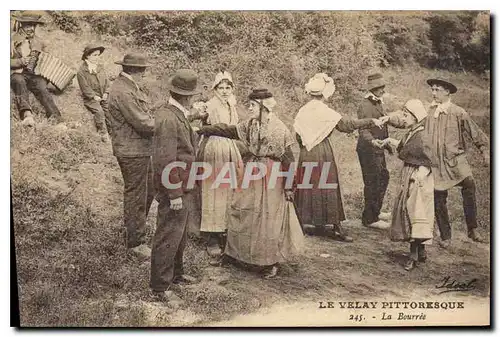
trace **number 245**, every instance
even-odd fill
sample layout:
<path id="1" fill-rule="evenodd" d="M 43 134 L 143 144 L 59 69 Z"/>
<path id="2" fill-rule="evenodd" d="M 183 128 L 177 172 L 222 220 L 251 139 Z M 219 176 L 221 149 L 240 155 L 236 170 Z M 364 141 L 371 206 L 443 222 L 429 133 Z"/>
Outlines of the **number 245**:
<path id="1" fill-rule="evenodd" d="M 364 320 L 363 315 L 352 315 L 352 313 L 349 317 L 349 320 L 353 320 L 359 322 L 363 320 L 363 318 Z"/>

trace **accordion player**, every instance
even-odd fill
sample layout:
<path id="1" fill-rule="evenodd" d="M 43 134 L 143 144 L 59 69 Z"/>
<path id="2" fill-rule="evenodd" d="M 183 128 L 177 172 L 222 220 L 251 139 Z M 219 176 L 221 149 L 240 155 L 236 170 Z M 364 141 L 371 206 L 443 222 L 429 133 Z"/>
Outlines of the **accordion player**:
<path id="1" fill-rule="evenodd" d="M 14 32 L 11 36 L 10 65 L 11 71 L 11 88 L 13 92 L 14 102 L 19 112 L 19 116 L 24 126 L 34 126 L 33 106 L 32 108 L 29 95 L 31 91 L 44 108 L 47 118 L 54 118 L 58 123 L 63 121 L 61 114 L 51 94 L 47 88 L 47 82 L 52 80 L 44 76 L 38 68 L 43 54 L 46 54 L 45 49 L 45 45 L 34 32 L 37 25 L 43 24 L 39 16 L 29 15 L 22 15 L 20 16 L 15 16 Z"/>

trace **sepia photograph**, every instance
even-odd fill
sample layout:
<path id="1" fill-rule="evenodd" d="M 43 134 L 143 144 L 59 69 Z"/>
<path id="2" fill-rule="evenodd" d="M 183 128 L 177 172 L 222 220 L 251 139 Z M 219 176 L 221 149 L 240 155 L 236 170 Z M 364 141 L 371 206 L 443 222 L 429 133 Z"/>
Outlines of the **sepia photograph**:
<path id="1" fill-rule="evenodd" d="M 205 10 L 10 10 L 10 78 L 11 326 L 23 328 L 94 327 L 146 328 L 203 327 L 491 327 L 492 258 L 491 83 L 491 14 L 489 10 L 392 10 L 240 11 Z"/>

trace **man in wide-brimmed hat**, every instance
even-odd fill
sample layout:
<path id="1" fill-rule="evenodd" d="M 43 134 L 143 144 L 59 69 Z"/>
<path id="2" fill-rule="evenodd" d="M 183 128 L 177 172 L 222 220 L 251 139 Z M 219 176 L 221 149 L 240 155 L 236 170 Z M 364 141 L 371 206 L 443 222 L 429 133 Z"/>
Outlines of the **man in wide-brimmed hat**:
<path id="1" fill-rule="evenodd" d="M 40 102 L 44 108 L 48 118 L 53 117 L 58 122 L 62 121 L 61 113 L 55 103 L 51 94 L 47 89 L 47 80 L 33 73 L 35 62 L 39 52 L 46 50 L 46 44 L 36 36 L 35 32 L 38 25 L 44 24 L 40 15 L 25 15 L 14 16 L 15 23 L 14 28 L 15 33 L 11 37 L 11 54 L 10 58 L 11 78 L 11 87 L 15 96 L 15 100 L 23 125 L 32 126 L 35 124 L 32 108 L 29 101 L 29 91 L 31 91 Z"/>
<path id="2" fill-rule="evenodd" d="M 440 244 L 443 248 L 449 248 L 451 241 L 451 229 L 447 207 L 447 200 L 448 190 L 455 186 L 460 186 L 462 190 L 463 206 L 468 233 L 468 237 L 477 242 L 483 241 L 476 230 L 477 224 L 475 185 L 471 169 L 466 158 L 466 147 L 465 134 L 469 136 L 473 143 L 481 152 L 485 161 L 489 165 L 490 157 L 487 145 L 489 141 L 487 136 L 471 118 L 464 109 L 451 102 L 450 95 L 457 92 L 457 87 L 448 80 L 440 79 L 429 79 L 427 82 L 432 91 L 433 101 L 430 106 L 425 128 L 432 140 L 432 147 L 437 164 L 437 168 L 433 170 L 435 183 L 435 207 L 436 219 L 440 232 L 441 239 Z"/>
<path id="3" fill-rule="evenodd" d="M 386 164 L 384 148 L 381 144 L 381 140 L 388 137 L 388 133 L 387 124 L 380 127 L 376 126 L 368 129 L 359 130 L 359 136 L 356 148 L 361 167 L 364 185 L 364 209 L 362 215 L 362 224 L 367 227 L 384 228 L 388 228 L 389 224 L 386 220 L 390 219 L 390 214 L 381 212 L 382 205 L 389 180 L 389 173 L 387 169 Z M 358 109 L 357 115 L 359 119 L 370 118 L 377 119 L 386 115 L 383 104 L 383 97 L 385 90 L 386 83 L 381 73 L 375 73 L 368 76 L 368 80 L 365 88 L 367 92 Z M 391 152 L 391 148 L 387 146 L 386 149 Z"/>
<path id="4" fill-rule="evenodd" d="M 153 146 L 153 176 L 158 203 L 158 213 L 156 230 L 153 240 L 152 249 L 150 286 L 154 297 L 159 300 L 174 301 L 179 301 L 178 297 L 169 290 L 172 283 L 191 283 L 197 281 L 183 272 L 183 254 L 187 237 L 187 225 L 195 204 L 194 187 L 187 184 L 191 165 L 195 160 L 197 139 L 188 119 L 194 96 L 201 93 L 198 87 L 198 76 L 194 71 L 187 69 L 180 69 L 167 81 L 170 93 L 168 104 L 158 110 L 155 117 L 155 132 Z"/>
<path id="5" fill-rule="evenodd" d="M 108 109 L 109 83 L 107 76 L 103 66 L 98 61 L 105 48 L 98 44 L 89 44 L 84 49 L 82 56 L 83 61 L 77 74 L 77 78 L 82 94 L 85 106 L 93 115 L 96 128 L 103 142 L 107 142 L 108 138 L 106 128 L 105 117 L 105 113 Z"/>
<path id="6" fill-rule="evenodd" d="M 109 108 L 106 114 L 114 154 L 117 158 L 122 174 L 124 182 L 124 219 L 126 246 L 133 252 L 142 257 L 150 257 L 151 251 L 146 242 L 146 219 L 154 197 L 151 162 L 154 121 L 148 96 L 141 89 L 139 84 L 148 66 L 145 56 L 133 53 L 125 55 L 122 61 L 114 62 L 122 66 L 122 71 L 109 90 Z"/>

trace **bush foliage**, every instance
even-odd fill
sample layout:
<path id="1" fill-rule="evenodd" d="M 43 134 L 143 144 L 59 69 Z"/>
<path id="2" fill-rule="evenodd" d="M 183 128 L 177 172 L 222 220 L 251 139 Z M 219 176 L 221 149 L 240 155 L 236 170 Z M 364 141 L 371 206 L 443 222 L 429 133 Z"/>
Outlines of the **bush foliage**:
<path id="1" fill-rule="evenodd" d="M 359 95 L 367 74 L 381 67 L 394 66 L 420 65 L 430 68 L 465 71 L 484 72 L 490 69 L 490 35 L 489 12 L 331 12 L 300 12 L 284 11 L 276 12 L 186 11 L 173 12 L 158 11 L 154 12 L 108 12 L 84 15 L 84 19 L 89 22 L 94 32 L 114 36 L 126 36 L 128 40 L 155 58 L 155 65 L 152 72 L 159 78 L 179 67 L 189 67 L 198 71 L 204 83 L 210 83 L 213 74 L 223 68 L 232 72 L 236 77 L 238 95 L 244 95 L 253 87 L 265 85 L 271 88 L 280 87 L 280 98 L 287 100 L 290 108 L 296 109 L 303 99 L 302 90 L 305 80 L 317 72 L 327 72 L 335 79 L 338 94 L 333 97 L 342 108 L 350 111 L 350 102 Z"/>
<path id="2" fill-rule="evenodd" d="M 52 19 L 54 24 L 63 31 L 67 33 L 80 33 L 81 29 L 78 19 L 74 16 L 73 16 L 71 12 L 67 11 L 48 11 L 48 12 Z"/>

